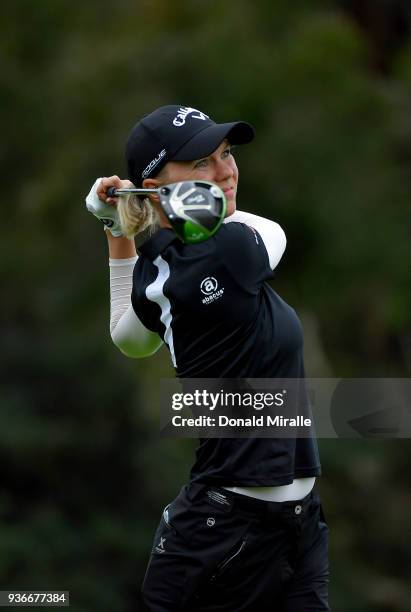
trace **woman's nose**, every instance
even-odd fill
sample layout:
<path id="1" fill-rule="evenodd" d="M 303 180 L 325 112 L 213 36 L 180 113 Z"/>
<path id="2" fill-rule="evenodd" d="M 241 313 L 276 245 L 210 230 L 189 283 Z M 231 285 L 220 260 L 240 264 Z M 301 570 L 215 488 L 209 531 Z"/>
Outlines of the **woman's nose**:
<path id="1" fill-rule="evenodd" d="M 221 182 L 232 176 L 233 172 L 232 168 L 229 163 L 228 163 L 224 160 L 218 160 L 215 166 L 215 181 L 217 182 Z"/>

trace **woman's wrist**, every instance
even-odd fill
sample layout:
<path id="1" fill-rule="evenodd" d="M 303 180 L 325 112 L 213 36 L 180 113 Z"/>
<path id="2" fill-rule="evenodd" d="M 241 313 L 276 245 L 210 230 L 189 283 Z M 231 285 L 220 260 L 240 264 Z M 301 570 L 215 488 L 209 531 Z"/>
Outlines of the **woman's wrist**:
<path id="1" fill-rule="evenodd" d="M 110 258 L 115 259 L 125 259 L 133 257 L 137 255 L 134 239 L 130 239 L 123 236 L 119 237 L 114 237 L 108 230 L 106 233 L 107 237 L 109 250 L 109 254 Z"/>

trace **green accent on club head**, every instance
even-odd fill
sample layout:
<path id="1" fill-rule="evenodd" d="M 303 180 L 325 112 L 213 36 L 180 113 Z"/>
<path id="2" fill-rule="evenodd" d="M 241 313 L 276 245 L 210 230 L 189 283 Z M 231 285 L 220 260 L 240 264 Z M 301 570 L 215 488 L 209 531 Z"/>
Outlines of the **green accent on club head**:
<path id="1" fill-rule="evenodd" d="M 183 236 L 181 236 L 184 242 L 190 244 L 194 244 L 205 241 L 214 235 L 221 225 L 222 221 L 221 219 L 213 230 L 209 230 L 199 225 L 191 222 L 186 221 L 183 228 Z"/>
<path id="2" fill-rule="evenodd" d="M 227 206 L 225 195 L 223 194 L 221 199 L 222 201 L 222 208 L 221 213 L 217 219 L 215 225 L 212 229 L 206 228 L 200 224 L 190 221 L 186 221 L 179 227 L 175 226 L 174 228 L 182 241 L 188 244 L 194 244 L 202 242 L 213 236 L 218 230 L 222 224 L 226 214 Z"/>
<path id="3" fill-rule="evenodd" d="M 184 242 L 191 244 L 199 243 L 208 239 L 216 230 L 211 231 L 197 224 L 192 222 L 186 221 L 183 226 L 183 234 L 182 238 Z"/>

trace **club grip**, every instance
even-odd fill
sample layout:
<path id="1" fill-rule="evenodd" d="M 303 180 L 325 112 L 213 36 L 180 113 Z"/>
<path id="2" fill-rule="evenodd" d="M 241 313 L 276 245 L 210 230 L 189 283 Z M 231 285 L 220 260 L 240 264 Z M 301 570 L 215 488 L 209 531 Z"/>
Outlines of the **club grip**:
<path id="1" fill-rule="evenodd" d="M 107 196 L 110 197 L 116 197 L 116 188 L 114 187 L 109 187 L 107 190 Z"/>

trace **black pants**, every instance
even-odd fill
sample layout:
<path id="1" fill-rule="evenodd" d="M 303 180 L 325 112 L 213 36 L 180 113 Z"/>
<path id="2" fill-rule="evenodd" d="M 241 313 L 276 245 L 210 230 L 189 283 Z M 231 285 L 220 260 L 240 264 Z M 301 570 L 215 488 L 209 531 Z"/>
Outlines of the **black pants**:
<path id="1" fill-rule="evenodd" d="M 177 498 L 166 507 L 155 535 L 153 547 L 142 588 L 145 609 L 151 612 L 170 612 L 174 611 L 195 612 L 217 611 L 226 612 L 254 611 L 265 612 L 320 612 L 328 610 L 328 531 L 318 494 L 313 491 L 302 500 L 282 503 L 261 501 L 209 485 L 188 485 L 182 488 Z"/>

